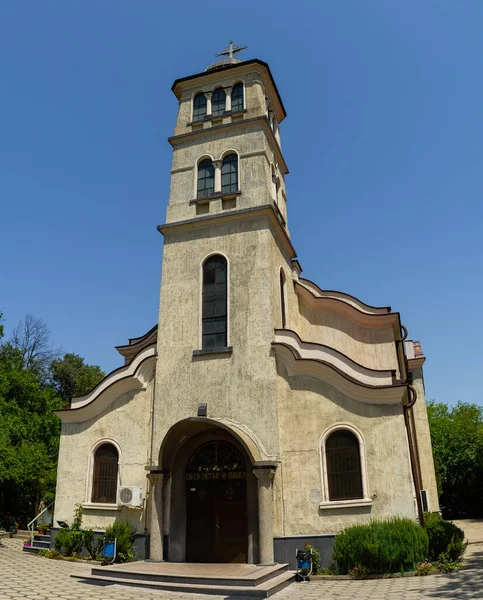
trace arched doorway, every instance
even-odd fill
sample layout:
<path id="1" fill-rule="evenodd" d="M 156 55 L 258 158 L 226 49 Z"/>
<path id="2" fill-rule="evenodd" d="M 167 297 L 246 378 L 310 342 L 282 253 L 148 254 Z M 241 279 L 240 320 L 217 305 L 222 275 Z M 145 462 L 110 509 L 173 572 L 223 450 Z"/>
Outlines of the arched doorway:
<path id="1" fill-rule="evenodd" d="M 245 460 L 239 449 L 227 440 L 218 439 L 202 443 L 192 453 L 186 467 L 185 475 L 186 497 L 186 561 L 191 562 L 247 562 L 248 542 L 247 475 Z"/>

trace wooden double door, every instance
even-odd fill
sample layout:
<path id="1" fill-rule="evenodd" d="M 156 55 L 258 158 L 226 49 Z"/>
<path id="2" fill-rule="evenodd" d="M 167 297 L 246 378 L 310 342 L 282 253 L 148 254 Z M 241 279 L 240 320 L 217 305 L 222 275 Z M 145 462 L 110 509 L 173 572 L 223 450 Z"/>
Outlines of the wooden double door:
<path id="1" fill-rule="evenodd" d="M 246 468 L 240 452 L 232 445 L 224 441 L 215 441 L 200 446 L 192 455 L 186 473 L 186 562 L 247 562 L 248 537 Z"/>

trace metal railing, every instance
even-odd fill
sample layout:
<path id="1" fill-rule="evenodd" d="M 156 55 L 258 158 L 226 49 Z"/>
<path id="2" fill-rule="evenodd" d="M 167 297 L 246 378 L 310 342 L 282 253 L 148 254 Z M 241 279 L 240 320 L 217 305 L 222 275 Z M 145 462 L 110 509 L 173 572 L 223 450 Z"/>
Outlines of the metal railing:
<path id="1" fill-rule="evenodd" d="M 39 513 L 32 521 L 28 523 L 27 528 L 29 532 L 30 538 L 30 542 L 31 546 L 33 544 L 34 536 L 34 525 L 38 518 L 40 517 L 54 504 L 55 500 L 54 500 Z"/>

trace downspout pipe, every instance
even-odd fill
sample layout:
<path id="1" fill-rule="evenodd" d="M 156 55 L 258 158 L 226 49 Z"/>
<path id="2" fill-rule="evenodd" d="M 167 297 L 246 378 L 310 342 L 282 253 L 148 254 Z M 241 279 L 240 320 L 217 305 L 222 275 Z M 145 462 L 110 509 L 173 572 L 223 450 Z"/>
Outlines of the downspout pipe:
<path id="1" fill-rule="evenodd" d="M 409 412 L 414 405 L 417 399 L 417 393 L 413 385 L 407 384 L 410 397 L 411 398 L 408 404 L 403 407 L 404 413 L 404 417 L 408 440 L 410 457 L 411 468 L 415 490 L 416 496 L 416 501 L 418 513 L 418 518 L 421 526 L 425 528 L 424 514 L 421 496 L 421 489 L 416 454 L 413 437 L 410 424 Z"/>

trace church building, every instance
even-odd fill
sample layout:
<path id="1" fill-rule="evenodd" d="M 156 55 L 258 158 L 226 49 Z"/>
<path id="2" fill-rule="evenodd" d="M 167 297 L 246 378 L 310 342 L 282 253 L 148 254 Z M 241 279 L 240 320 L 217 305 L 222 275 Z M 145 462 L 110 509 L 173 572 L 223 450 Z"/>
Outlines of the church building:
<path id="1" fill-rule="evenodd" d="M 286 111 L 268 64 L 258 59 L 240 61 L 234 44 L 206 71 L 177 79 L 171 88 L 179 103 L 174 133 L 168 140 L 173 149 L 169 203 L 164 224 L 157 226 L 164 239 L 158 325 L 117 349 L 125 361 L 90 392 L 57 413 L 62 422 L 54 521 L 71 522 L 76 503 L 83 504 L 85 526 L 102 531 L 116 520 L 129 520 L 136 532 L 137 557 L 176 562 L 241 562 L 267 565 L 293 561 L 296 548 L 307 542 L 320 549 L 324 563 L 329 563 L 334 537 L 345 526 L 396 516 L 422 520 L 423 510 L 439 510 L 422 372 L 425 359 L 420 343 L 410 340 L 399 313 L 386 306 L 371 306 L 348 293 L 330 290 L 305 278 L 290 237 L 285 178 L 289 171 L 280 144 Z"/>

